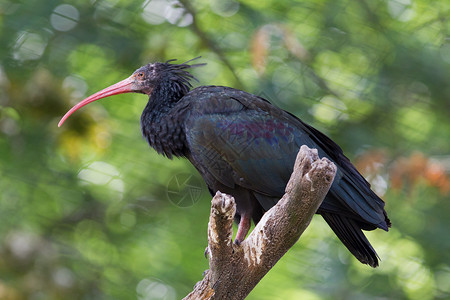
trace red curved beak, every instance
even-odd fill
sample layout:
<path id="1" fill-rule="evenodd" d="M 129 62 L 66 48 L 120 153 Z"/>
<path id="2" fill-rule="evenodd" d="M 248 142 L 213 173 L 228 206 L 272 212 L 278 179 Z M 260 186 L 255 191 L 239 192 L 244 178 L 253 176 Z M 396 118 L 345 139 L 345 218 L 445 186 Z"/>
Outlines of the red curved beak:
<path id="1" fill-rule="evenodd" d="M 107 97 L 115 95 L 124 93 L 133 92 L 132 86 L 134 82 L 134 74 L 126 79 L 119 82 L 96 93 L 83 100 L 71 108 L 62 118 L 58 124 L 58 127 L 60 127 L 70 115 L 80 108 L 94 101 Z"/>

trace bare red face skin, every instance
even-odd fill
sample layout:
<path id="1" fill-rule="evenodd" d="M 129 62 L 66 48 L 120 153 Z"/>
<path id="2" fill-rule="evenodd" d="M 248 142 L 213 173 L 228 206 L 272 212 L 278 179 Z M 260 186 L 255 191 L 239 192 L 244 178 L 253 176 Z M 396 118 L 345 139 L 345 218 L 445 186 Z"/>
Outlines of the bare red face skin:
<path id="1" fill-rule="evenodd" d="M 135 82 L 135 76 L 133 75 L 126 79 L 119 82 L 96 93 L 83 100 L 70 109 L 62 118 L 58 124 L 58 127 L 60 127 L 70 115 L 80 108 L 94 101 L 107 97 L 119 94 L 127 93 L 132 92 L 136 92 L 132 89 Z"/>

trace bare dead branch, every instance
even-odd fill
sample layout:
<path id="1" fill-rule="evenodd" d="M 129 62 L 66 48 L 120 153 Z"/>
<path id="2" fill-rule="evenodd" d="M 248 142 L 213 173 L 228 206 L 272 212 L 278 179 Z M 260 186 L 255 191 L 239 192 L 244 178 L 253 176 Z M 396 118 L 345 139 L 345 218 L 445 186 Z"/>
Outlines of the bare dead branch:
<path id="1" fill-rule="evenodd" d="M 292 175 L 287 185 L 285 194 L 275 206 L 265 213 L 263 217 L 248 237 L 239 246 L 232 243 L 233 228 L 232 224 L 234 215 L 236 210 L 234 198 L 228 195 L 217 192 L 212 201 L 210 219 L 208 227 L 208 252 L 210 269 L 205 271 L 203 280 L 197 283 L 193 291 L 185 299 L 228 299 L 233 300 L 244 299 L 262 278 L 289 249 L 295 244 L 309 224 L 332 184 L 336 171 L 336 166 L 326 158 L 319 159 L 316 149 L 311 149 L 306 146 L 302 146 L 298 154 Z"/>

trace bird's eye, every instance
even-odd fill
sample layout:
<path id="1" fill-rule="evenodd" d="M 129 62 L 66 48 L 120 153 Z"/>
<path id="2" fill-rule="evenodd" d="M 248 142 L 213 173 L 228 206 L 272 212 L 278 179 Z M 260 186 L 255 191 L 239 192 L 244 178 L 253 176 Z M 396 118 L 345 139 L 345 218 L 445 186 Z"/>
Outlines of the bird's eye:
<path id="1" fill-rule="evenodd" d="M 143 72 L 139 72 L 137 75 L 138 79 L 143 79 L 144 77 L 144 73 Z"/>

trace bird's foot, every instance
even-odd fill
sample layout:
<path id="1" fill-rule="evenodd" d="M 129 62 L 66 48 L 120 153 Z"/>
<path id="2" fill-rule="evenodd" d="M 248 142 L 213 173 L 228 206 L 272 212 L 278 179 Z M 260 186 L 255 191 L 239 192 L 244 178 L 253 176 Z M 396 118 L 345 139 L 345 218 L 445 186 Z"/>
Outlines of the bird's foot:
<path id="1" fill-rule="evenodd" d="M 242 243 L 246 236 L 249 230 L 251 225 L 251 221 L 250 216 L 246 215 L 242 215 L 238 226 L 238 230 L 236 235 L 234 243 L 237 245 L 239 245 Z"/>

